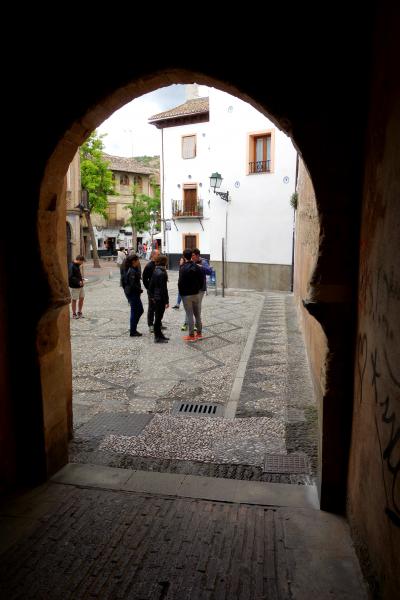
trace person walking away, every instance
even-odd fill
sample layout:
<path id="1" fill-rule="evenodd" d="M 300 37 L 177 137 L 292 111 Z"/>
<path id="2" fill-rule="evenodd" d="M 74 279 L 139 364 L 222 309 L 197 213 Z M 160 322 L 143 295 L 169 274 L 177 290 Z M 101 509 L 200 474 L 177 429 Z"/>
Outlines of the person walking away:
<path id="1" fill-rule="evenodd" d="M 153 303 L 155 316 L 154 325 L 154 343 L 168 343 L 169 338 L 163 335 L 162 330 L 162 319 L 165 309 L 169 307 L 169 298 L 167 285 L 168 279 L 168 275 L 166 270 L 167 262 L 167 256 L 163 255 L 158 255 L 155 259 L 155 268 L 149 284 L 148 292 L 149 294 L 149 303 Z"/>
<path id="2" fill-rule="evenodd" d="M 195 341 L 202 336 L 202 325 L 200 311 L 200 305 L 199 292 L 203 286 L 203 274 L 200 268 L 196 263 L 192 261 L 192 249 L 185 249 L 183 255 L 184 259 L 184 263 L 181 267 L 179 272 L 178 287 L 186 313 L 189 331 L 189 335 L 182 337 L 186 341 Z M 194 329 L 194 320 L 195 318 L 197 332 L 195 336 Z"/>
<path id="3" fill-rule="evenodd" d="M 124 265 L 124 269 L 121 276 L 121 283 L 126 297 L 130 305 L 130 337 L 142 337 L 141 333 L 137 331 L 137 326 L 141 316 L 144 311 L 140 295 L 143 291 L 140 284 L 141 276 L 140 262 L 138 256 L 136 254 L 127 256 Z"/>
<path id="4" fill-rule="evenodd" d="M 71 293 L 72 319 L 84 318 L 82 311 L 85 294 L 84 289 L 84 282 L 80 268 L 84 261 L 85 260 L 83 255 L 78 255 L 70 265 L 68 269 L 70 293 Z M 76 310 L 77 300 L 78 302 L 78 313 Z"/>
<path id="5" fill-rule="evenodd" d="M 150 259 L 144 268 L 143 273 L 143 284 L 147 291 L 148 297 L 148 301 L 147 322 L 149 329 L 150 333 L 154 333 L 154 303 L 150 302 L 149 287 L 150 282 L 156 266 L 156 262 L 155 261 L 158 255 L 158 251 L 153 251 L 151 254 Z"/>
<path id="6" fill-rule="evenodd" d="M 121 273 L 122 264 L 126 258 L 126 255 L 124 247 L 120 247 L 117 253 L 117 264 L 119 267 Z"/>

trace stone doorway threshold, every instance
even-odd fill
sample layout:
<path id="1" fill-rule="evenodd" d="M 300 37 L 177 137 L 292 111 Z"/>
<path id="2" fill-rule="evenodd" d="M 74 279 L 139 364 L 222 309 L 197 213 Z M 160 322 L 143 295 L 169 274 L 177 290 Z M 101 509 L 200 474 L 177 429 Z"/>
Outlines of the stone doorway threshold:
<path id="1" fill-rule="evenodd" d="M 319 510 L 319 501 L 316 487 L 312 485 L 298 485 L 243 481 L 191 475 L 132 470 L 88 464 L 68 463 L 50 481 L 60 484 L 132 492 L 157 494 L 170 496 L 265 506 L 273 506 L 314 509 Z"/>

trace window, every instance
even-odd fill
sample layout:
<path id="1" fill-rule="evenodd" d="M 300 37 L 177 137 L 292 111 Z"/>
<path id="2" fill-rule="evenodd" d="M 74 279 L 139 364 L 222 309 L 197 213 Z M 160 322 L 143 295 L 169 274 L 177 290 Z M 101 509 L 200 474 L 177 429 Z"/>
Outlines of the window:
<path id="1" fill-rule="evenodd" d="M 184 159 L 188 159 L 196 157 L 196 138 L 195 134 L 190 136 L 183 136 L 182 139 L 182 158 Z"/>
<path id="2" fill-rule="evenodd" d="M 110 205 L 109 204 L 108 209 L 109 220 L 115 220 L 116 218 L 117 209 L 116 205 Z"/>
<path id="3" fill-rule="evenodd" d="M 138 194 L 143 192 L 143 182 L 142 177 L 138 175 L 134 175 L 134 185 L 136 186 Z"/>
<path id="4" fill-rule="evenodd" d="M 249 174 L 260 173 L 267 173 L 272 171 L 272 133 L 263 133 L 263 134 L 250 135 L 249 160 L 249 168 L 248 170 Z"/>
<path id="5" fill-rule="evenodd" d="M 198 234 L 183 234 L 183 251 L 187 248 L 192 250 L 197 247 L 198 247 L 199 243 L 198 242 Z"/>
<path id="6" fill-rule="evenodd" d="M 121 174 L 120 177 L 120 184 L 123 185 L 129 185 L 129 176 L 126 174 Z"/>

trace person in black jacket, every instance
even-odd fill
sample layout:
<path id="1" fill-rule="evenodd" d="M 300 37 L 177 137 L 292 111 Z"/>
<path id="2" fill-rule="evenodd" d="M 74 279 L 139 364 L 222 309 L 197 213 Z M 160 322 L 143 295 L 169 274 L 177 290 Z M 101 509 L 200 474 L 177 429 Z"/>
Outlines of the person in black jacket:
<path id="1" fill-rule="evenodd" d="M 199 293 L 203 286 L 204 278 L 202 270 L 196 263 L 192 261 L 192 250 L 186 248 L 183 254 L 184 262 L 179 271 L 178 288 L 186 313 L 189 330 L 189 335 L 182 338 L 186 341 L 194 341 L 202 337 L 201 306 L 201 301 Z M 195 319 L 197 332 L 195 337 L 194 330 L 194 321 L 193 316 Z"/>
<path id="2" fill-rule="evenodd" d="M 143 291 L 141 287 L 141 275 L 140 262 L 138 256 L 134 254 L 127 257 L 124 264 L 124 270 L 121 274 L 121 284 L 130 305 L 130 337 L 139 337 L 143 335 L 137 331 L 137 325 L 144 311 L 140 296 Z"/>
<path id="3" fill-rule="evenodd" d="M 150 259 L 146 265 L 143 271 L 143 284 L 147 291 L 148 295 L 148 304 L 147 321 L 149 329 L 151 333 L 154 331 L 154 324 L 155 312 L 154 314 L 155 305 L 150 300 L 149 289 L 149 285 L 156 266 L 155 261 L 159 253 L 158 250 L 153 250 L 151 254 Z"/>
<path id="4" fill-rule="evenodd" d="M 71 296 L 72 316 L 73 319 L 83 318 L 83 315 L 82 311 L 85 294 L 84 289 L 84 282 L 80 268 L 84 261 L 84 256 L 78 254 L 73 262 L 69 264 L 68 273 L 68 277 Z M 78 312 L 76 312 L 76 306 L 78 300 Z"/>
<path id="5" fill-rule="evenodd" d="M 167 260 L 167 256 L 163 255 L 158 255 L 155 260 L 155 268 L 149 284 L 148 292 L 149 296 L 149 303 L 151 302 L 154 308 L 154 313 L 155 317 L 154 324 L 154 343 L 167 343 L 169 338 L 165 337 L 161 331 L 162 323 L 162 319 L 165 309 L 169 307 L 169 298 L 167 285 L 168 279 L 168 275 L 166 270 Z"/>

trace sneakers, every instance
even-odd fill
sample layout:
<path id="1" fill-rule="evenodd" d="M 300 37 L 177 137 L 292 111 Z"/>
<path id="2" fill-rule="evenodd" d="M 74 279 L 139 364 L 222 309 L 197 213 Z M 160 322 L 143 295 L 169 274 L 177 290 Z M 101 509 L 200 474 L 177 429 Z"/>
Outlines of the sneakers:
<path id="1" fill-rule="evenodd" d="M 179 309 L 180 307 L 180 306 L 176 304 L 177 305 L 175 305 L 171 308 L 175 309 Z"/>
<path id="2" fill-rule="evenodd" d="M 168 339 L 170 338 L 162 337 L 158 337 L 160 338 L 155 338 L 154 341 L 156 343 L 168 343 Z"/>
<path id="3" fill-rule="evenodd" d="M 184 335 L 182 339 L 185 341 L 192 342 L 193 342 L 197 341 L 197 337 L 193 334 L 193 335 L 188 334 L 190 335 L 185 336 Z"/>
<path id="4" fill-rule="evenodd" d="M 185 322 L 181 327 L 181 331 L 186 331 L 188 330 L 188 326 Z M 197 329 L 195 325 L 194 327 L 194 331 L 197 331 Z"/>
<path id="5" fill-rule="evenodd" d="M 72 316 L 73 319 L 78 319 L 79 318 L 76 313 L 73 313 Z"/>
<path id="6" fill-rule="evenodd" d="M 84 318 L 84 316 L 82 312 L 78 312 L 77 314 L 77 318 Z"/>
<path id="7" fill-rule="evenodd" d="M 196 339 L 202 339 L 203 337 L 201 331 L 200 333 L 198 332 L 195 333 Z"/>
<path id="8" fill-rule="evenodd" d="M 132 332 L 130 333 L 130 337 L 141 337 L 142 335 L 143 334 L 137 331 L 134 332 Z"/>

